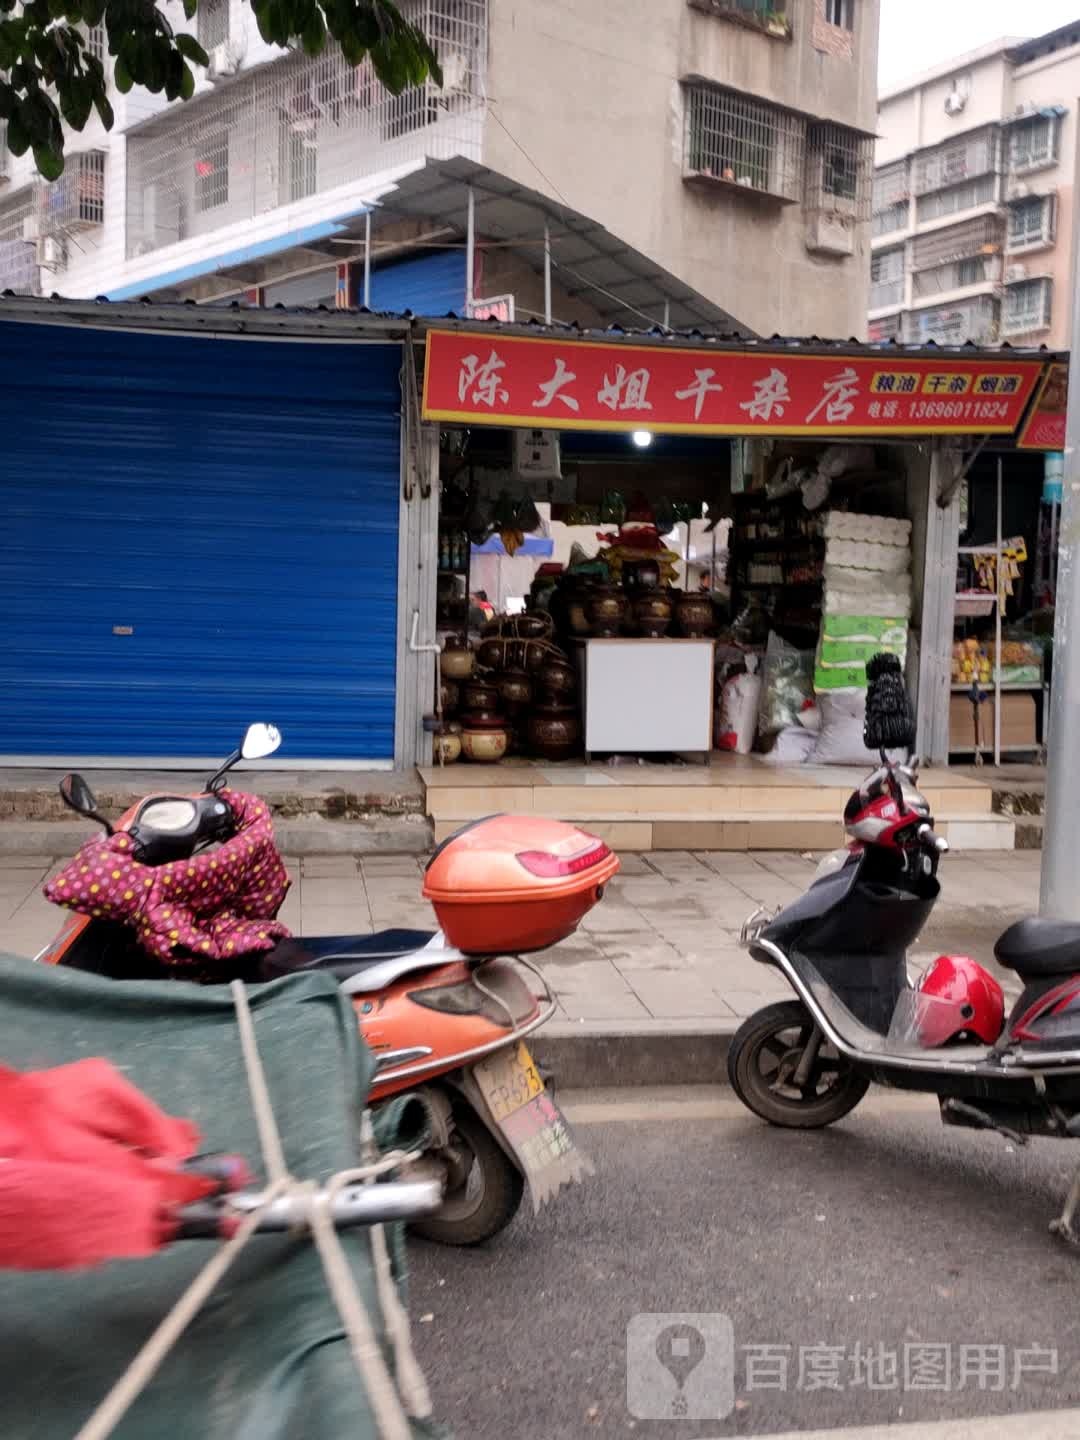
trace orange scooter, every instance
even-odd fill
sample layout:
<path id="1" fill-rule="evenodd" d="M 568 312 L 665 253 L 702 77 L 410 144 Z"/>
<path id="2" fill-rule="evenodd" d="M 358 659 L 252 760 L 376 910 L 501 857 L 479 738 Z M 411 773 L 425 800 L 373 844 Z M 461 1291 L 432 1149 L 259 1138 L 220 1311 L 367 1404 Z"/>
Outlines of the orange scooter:
<path id="1" fill-rule="evenodd" d="M 240 957 L 220 971 L 220 980 L 265 981 L 292 974 L 330 973 L 354 1006 L 361 1034 L 376 1059 L 370 1103 L 407 1099 L 423 1104 L 430 1139 L 410 1178 L 438 1178 L 445 1189 L 440 1213 L 414 1223 L 416 1231 L 442 1243 L 468 1245 L 487 1240 L 506 1226 L 518 1210 L 527 1178 L 536 1208 L 559 1189 L 591 1172 L 524 1041 L 554 1013 L 555 1002 L 541 974 L 525 957 L 571 935 L 620 865 L 603 841 L 563 822 L 532 817 L 497 816 L 465 826 L 438 847 L 427 864 L 422 894 L 432 902 L 440 928 L 429 931 L 391 930 L 368 936 L 288 937 L 261 953 Z M 226 773 L 239 761 L 264 758 L 281 744 L 276 727 L 255 724 L 198 796 L 153 795 L 130 808 L 114 827 L 129 836 L 135 861 L 149 868 L 187 860 L 234 836 L 234 815 L 221 793 Z M 36 959 L 118 978 L 159 978 L 179 972 L 146 954 L 134 925 L 99 915 L 74 914 Z M 82 776 L 68 775 L 60 785 L 69 807 L 112 830 Z"/>

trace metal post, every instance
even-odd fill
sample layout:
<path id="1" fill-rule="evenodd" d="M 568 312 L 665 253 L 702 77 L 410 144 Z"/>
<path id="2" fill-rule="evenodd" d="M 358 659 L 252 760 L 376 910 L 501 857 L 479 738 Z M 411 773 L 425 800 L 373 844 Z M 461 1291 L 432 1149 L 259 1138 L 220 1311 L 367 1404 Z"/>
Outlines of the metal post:
<path id="1" fill-rule="evenodd" d="M 994 733 L 994 765 L 1001 766 L 1001 719 L 1002 695 L 1001 686 L 1002 654 L 1002 613 L 1005 591 L 1003 569 L 1002 460 L 999 455 L 996 470 L 996 550 L 995 573 L 996 594 L 995 609 L 995 665 L 994 676 L 995 698 Z"/>
<path id="2" fill-rule="evenodd" d="M 545 323 L 549 326 L 552 322 L 551 269 L 550 227 L 545 222 L 544 231 L 544 309 Z"/>
<path id="3" fill-rule="evenodd" d="M 666 299 L 664 303 L 663 322 L 664 331 L 670 332 L 670 301 Z"/>
<path id="4" fill-rule="evenodd" d="M 1046 809 L 1041 879 L 1040 912 L 1065 919 L 1080 920 L 1080 808 L 1075 777 L 1076 756 L 1080 755 L 1080 636 L 1075 632 L 1080 624 L 1080 364 L 1072 363 L 1069 370 L 1068 402 L 1060 526 L 1046 793 Z M 1080 195 L 1074 184 L 1071 335 L 1074 344 L 1080 334 Z M 1076 162 L 1080 173 L 1080 149 Z"/>
<path id="5" fill-rule="evenodd" d="M 466 311 L 467 315 L 471 314 L 474 298 L 475 231 L 475 201 L 473 187 L 469 186 L 467 192 L 467 230 L 466 253 Z"/>
<path id="6" fill-rule="evenodd" d="M 363 272 L 363 304 L 366 309 L 371 309 L 371 240 L 372 224 L 370 208 L 365 215 L 364 267 Z"/>

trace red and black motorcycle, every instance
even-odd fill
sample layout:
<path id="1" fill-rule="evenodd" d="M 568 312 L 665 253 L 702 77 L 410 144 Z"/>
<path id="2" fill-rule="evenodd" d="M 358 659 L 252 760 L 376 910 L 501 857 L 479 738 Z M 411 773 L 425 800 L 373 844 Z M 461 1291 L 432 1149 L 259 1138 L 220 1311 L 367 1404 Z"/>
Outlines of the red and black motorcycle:
<path id="1" fill-rule="evenodd" d="M 938 956 L 914 985 L 908 977 L 907 952 L 924 926 L 940 893 L 937 868 L 948 843 L 934 833 L 929 804 L 917 789 L 916 768 L 888 760 L 882 748 L 882 764 L 849 799 L 843 815 L 850 845 L 825 859 L 806 893 L 773 915 L 758 911 L 746 922 L 741 937 L 753 958 L 782 972 L 799 998 L 769 1005 L 750 1017 L 733 1036 L 728 1055 L 728 1075 L 736 1094 L 753 1113 L 776 1126 L 819 1129 L 852 1112 L 872 1083 L 937 1095 L 944 1124 L 993 1130 L 1022 1145 L 1032 1135 L 1080 1139 L 1080 923 L 1031 917 L 1010 925 L 995 945 L 996 960 L 1019 975 L 1024 988 L 1006 1019 L 1003 989 L 989 972 L 968 956 Z M 1053 1231 L 1080 1245 L 1074 1222 L 1080 1203 L 1080 1170 Z M 870 716 L 876 700 L 872 678 L 866 707 Z"/>

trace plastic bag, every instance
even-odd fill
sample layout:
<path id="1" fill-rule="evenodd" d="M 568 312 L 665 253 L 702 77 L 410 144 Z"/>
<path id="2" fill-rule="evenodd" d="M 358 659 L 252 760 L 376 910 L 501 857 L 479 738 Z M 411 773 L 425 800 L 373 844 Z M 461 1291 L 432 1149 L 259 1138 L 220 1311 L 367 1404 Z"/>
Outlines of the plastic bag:
<path id="1" fill-rule="evenodd" d="M 758 732 L 763 737 L 769 737 L 792 725 L 808 700 L 812 699 L 813 685 L 814 653 L 800 651 L 774 632 L 770 632 L 766 649 L 758 721 Z"/>
<path id="2" fill-rule="evenodd" d="M 761 688 L 761 678 L 757 673 L 757 656 L 748 655 L 745 662 L 747 671 L 733 676 L 724 683 L 721 694 L 718 732 L 715 743 L 716 748 L 743 754 L 749 753 L 752 747 L 756 729 L 757 714 Z"/>
<path id="3" fill-rule="evenodd" d="M 731 627 L 731 640 L 741 646 L 763 646 L 767 641 L 770 630 L 769 616 L 757 597 L 751 597 L 736 618 Z"/>

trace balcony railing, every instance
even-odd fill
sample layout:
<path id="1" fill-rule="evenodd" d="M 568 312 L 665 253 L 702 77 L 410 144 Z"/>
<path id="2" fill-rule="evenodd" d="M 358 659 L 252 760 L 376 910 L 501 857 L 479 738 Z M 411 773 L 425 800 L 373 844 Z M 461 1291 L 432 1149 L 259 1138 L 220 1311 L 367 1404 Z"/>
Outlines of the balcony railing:
<path id="1" fill-rule="evenodd" d="M 37 257 L 37 218 L 33 187 L 28 187 L 4 196 L 0 203 L 0 294 L 9 289 L 19 294 L 40 294 L 40 273 Z"/>
<path id="2" fill-rule="evenodd" d="M 870 287 L 869 302 L 869 309 L 876 310 L 897 306 L 902 304 L 904 296 L 904 279 L 902 278 L 872 283 Z"/>
<path id="3" fill-rule="evenodd" d="M 972 259 L 1000 255 L 1004 242 L 1004 231 L 1001 219 L 995 215 L 978 217 L 963 223 L 917 237 L 912 245 L 912 269 L 918 272 Z"/>
<path id="4" fill-rule="evenodd" d="M 486 101 L 487 0 L 414 0 L 401 8 L 436 43 L 445 77 L 442 89 L 429 82 L 394 97 L 379 84 L 369 61 L 353 68 L 334 46 L 315 59 L 292 54 L 223 83 L 219 90 L 169 110 L 154 122 L 129 134 L 127 142 L 127 255 L 135 256 L 239 222 L 398 165 L 427 158 L 480 157 Z"/>

